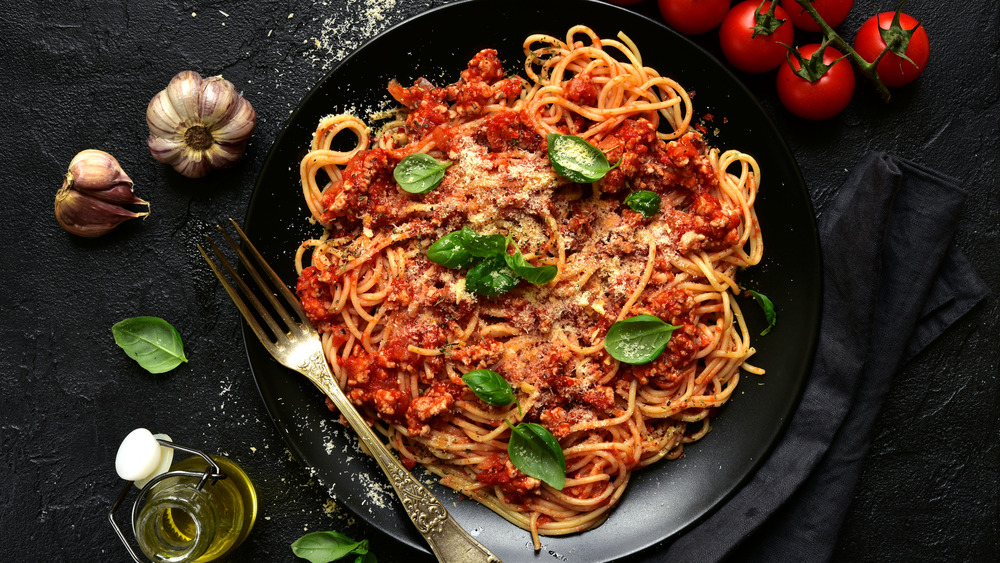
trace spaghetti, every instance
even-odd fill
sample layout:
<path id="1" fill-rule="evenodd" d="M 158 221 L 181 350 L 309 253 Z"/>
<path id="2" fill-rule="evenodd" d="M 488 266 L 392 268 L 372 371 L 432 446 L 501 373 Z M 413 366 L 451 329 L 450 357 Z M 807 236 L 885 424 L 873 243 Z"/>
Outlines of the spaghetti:
<path id="1" fill-rule="evenodd" d="M 303 242 L 297 253 L 299 299 L 319 331 L 333 372 L 351 399 L 380 429 L 408 467 L 420 464 L 441 477 L 442 483 L 488 506 L 511 522 L 531 532 L 537 550 L 540 535 L 572 534 L 601 524 L 623 493 L 633 470 L 682 455 L 683 447 L 708 433 L 712 414 L 731 396 L 740 378 L 739 371 L 764 372 L 744 362 L 754 353 L 737 301 L 736 270 L 760 262 L 763 242 L 753 206 L 761 172 L 750 155 L 711 148 L 691 125 L 692 103 L 682 86 L 643 64 L 637 47 L 622 33 L 617 40 L 601 39 L 587 27 L 575 26 L 563 39 L 535 34 L 524 41 L 524 77 L 505 75 L 495 50 L 478 52 L 456 82 L 440 88 L 421 78 L 408 88 L 391 81 L 388 91 L 403 107 L 374 135 L 358 117 L 338 114 L 321 120 L 301 166 L 302 188 L 312 217 L 326 228 L 320 237 Z M 463 272 L 429 262 L 426 248 L 445 234 L 467 227 L 481 234 L 501 234 L 514 240 L 532 265 L 556 265 L 556 278 L 544 285 L 521 284 L 507 294 L 487 298 L 467 291 Z M 566 458 L 567 485 L 559 491 L 519 471 L 506 456 L 510 431 L 504 421 L 535 421 L 557 438 Z M 644 365 L 621 364 L 604 350 L 604 336 L 613 322 L 645 313 L 678 326 L 661 356 Z M 619 165 L 594 184 L 576 184 L 557 174 L 547 158 L 545 134 L 572 134 L 587 140 Z M 413 152 L 451 163 L 437 189 L 418 195 L 402 191 L 392 178 L 395 165 Z M 484 403 L 462 382 L 462 375 L 479 367 L 493 369 L 513 386 L 518 404 L 500 408 Z M 659 212 L 647 219 L 624 204 L 624 197 L 634 190 L 654 191 L 663 203 Z M 333 139 L 346 130 L 357 139 L 350 150 L 334 150 Z"/>

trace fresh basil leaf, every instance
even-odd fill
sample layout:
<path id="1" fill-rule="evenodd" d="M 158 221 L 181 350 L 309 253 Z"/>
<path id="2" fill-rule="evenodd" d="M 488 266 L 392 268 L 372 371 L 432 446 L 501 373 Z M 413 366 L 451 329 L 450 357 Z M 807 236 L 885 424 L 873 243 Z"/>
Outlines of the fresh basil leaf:
<path id="1" fill-rule="evenodd" d="M 548 156 L 553 167 L 557 173 L 575 182 L 582 183 L 590 183 L 599 180 L 621 162 L 610 165 L 604 153 L 583 139 L 577 136 L 552 133 L 547 135 Z"/>
<path id="2" fill-rule="evenodd" d="M 765 316 L 765 320 L 768 322 L 768 326 L 759 334 L 762 336 L 768 334 L 776 324 L 776 313 L 772 301 L 765 295 L 753 290 L 746 290 L 746 292 L 750 294 L 761 308 Z"/>
<path id="3" fill-rule="evenodd" d="M 522 279 L 506 263 L 504 257 L 500 255 L 496 255 L 484 259 L 469 270 L 466 276 L 466 289 L 471 293 L 490 297 L 504 294 L 516 287 Z"/>
<path id="4" fill-rule="evenodd" d="M 465 245 L 465 238 L 461 231 L 455 231 L 446 235 L 431 245 L 427 251 L 427 258 L 432 262 L 453 269 L 459 269 L 468 267 L 475 263 L 476 259 L 467 249 Z"/>
<path id="5" fill-rule="evenodd" d="M 494 371 L 487 369 L 478 369 L 466 373 L 462 378 L 463 382 L 482 400 L 489 404 L 497 406 L 506 406 L 516 401 L 512 387 L 501 375 Z"/>
<path id="6" fill-rule="evenodd" d="M 460 231 L 464 241 L 464 247 L 472 256 L 483 258 L 492 256 L 506 252 L 507 238 L 500 234 L 486 235 L 479 234 L 467 227 L 462 227 L 464 228 Z"/>
<path id="7" fill-rule="evenodd" d="M 539 479 L 557 490 L 561 490 L 565 487 L 566 473 L 566 464 L 564 454 L 558 442 L 550 432 L 539 424 L 522 422 L 514 426 L 505 421 L 511 430 L 511 435 L 508 445 L 508 456 L 515 467 L 527 475 Z"/>
<path id="8" fill-rule="evenodd" d="M 426 193 L 437 187 L 443 179 L 445 170 L 453 163 L 449 162 L 442 164 L 429 155 L 422 153 L 416 153 L 403 158 L 395 168 L 393 174 L 396 181 L 404 191 L 416 194 Z"/>
<path id="9" fill-rule="evenodd" d="M 647 314 L 629 318 L 615 323 L 610 327 L 606 335 L 604 345 L 607 352 L 614 358 L 625 363 L 636 365 L 649 363 L 657 358 L 665 350 L 673 331 L 681 327 L 671 325 L 652 315 Z"/>
<path id="10" fill-rule="evenodd" d="M 188 361 L 184 354 L 181 336 L 175 328 L 160 317 L 142 316 L 123 320 L 113 325 L 112 331 L 116 344 L 142 367 L 151 373 L 157 374 L 167 372 Z"/>
<path id="11" fill-rule="evenodd" d="M 646 218 L 652 217 L 660 211 L 661 205 L 661 199 L 659 195 L 652 191 L 646 190 L 641 190 L 630 193 L 624 201 L 627 206 L 641 215 Z"/>
<path id="12" fill-rule="evenodd" d="M 312 563 L 328 563 L 342 559 L 347 556 L 353 554 L 364 555 L 367 551 L 367 539 L 357 542 L 339 533 L 330 531 L 319 531 L 304 535 L 291 544 L 291 549 L 296 556 L 308 560 Z"/>
<path id="13" fill-rule="evenodd" d="M 525 260 L 519 247 L 514 242 L 515 250 L 515 254 L 511 255 L 504 252 L 503 257 L 506 263 L 513 271 L 526 280 L 535 285 L 543 285 L 553 280 L 558 272 L 557 267 L 553 265 L 539 266 L 533 266 Z"/>

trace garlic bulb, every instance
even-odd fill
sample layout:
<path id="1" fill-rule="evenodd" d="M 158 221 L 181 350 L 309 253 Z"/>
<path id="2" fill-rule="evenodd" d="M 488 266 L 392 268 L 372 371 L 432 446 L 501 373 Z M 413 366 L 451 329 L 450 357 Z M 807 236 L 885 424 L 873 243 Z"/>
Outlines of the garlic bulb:
<path id="1" fill-rule="evenodd" d="M 148 104 L 146 116 L 150 134 L 147 142 L 152 155 L 156 160 L 173 166 L 176 171 L 185 176 L 195 178 L 204 176 L 213 169 L 230 166 L 242 156 L 249 138 L 256 124 L 256 114 L 250 103 L 238 93 L 232 83 L 219 76 L 203 79 L 197 72 L 185 71 L 177 74 L 165 89 L 156 94 Z"/>
<path id="2" fill-rule="evenodd" d="M 90 149 L 79 152 L 72 160 L 62 186 L 57 192 L 55 200 L 55 214 L 58 221 L 69 233 L 84 237 L 96 237 L 107 233 L 125 221 L 149 215 L 149 203 L 134 195 L 132 182 L 112 155 L 100 150 Z M 124 205 L 146 205 L 146 212 L 133 212 Z"/>

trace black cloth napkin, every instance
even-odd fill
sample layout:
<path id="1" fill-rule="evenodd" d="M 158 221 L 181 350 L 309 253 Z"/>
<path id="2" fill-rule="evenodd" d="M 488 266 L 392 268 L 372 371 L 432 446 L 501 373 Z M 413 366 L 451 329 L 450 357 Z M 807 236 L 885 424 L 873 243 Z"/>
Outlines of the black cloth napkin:
<path id="1" fill-rule="evenodd" d="M 896 371 L 986 295 L 986 287 L 952 239 L 966 193 L 954 179 L 914 163 L 883 153 L 871 153 L 858 165 L 818 221 L 824 268 L 823 313 L 818 349 L 802 399 L 780 443 L 744 487 L 715 512 L 649 561 L 824 561 L 830 558 L 871 439 L 872 428 Z"/>

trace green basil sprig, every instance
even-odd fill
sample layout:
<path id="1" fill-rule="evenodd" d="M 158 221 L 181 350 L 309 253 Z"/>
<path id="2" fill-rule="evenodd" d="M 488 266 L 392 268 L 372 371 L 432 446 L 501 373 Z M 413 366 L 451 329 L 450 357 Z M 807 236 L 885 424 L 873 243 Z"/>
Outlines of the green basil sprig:
<path id="1" fill-rule="evenodd" d="M 508 266 L 521 277 L 533 284 L 538 285 L 543 285 L 553 280 L 558 272 L 557 267 L 553 265 L 537 266 L 533 266 L 525 260 L 519 246 L 513 242 L 515 250 L 513 255 L 503 252 L 503 258 Z"/>
<path id="2" fill-rule="evenodd" d="M 453 269 L 459 269 L 468 267 L 478 262 L 476 258 L 485 258 L 505 253 L 508 242 L 506 237 L 498 234 L 490 235 L 482 235 L 464 226 L 461 230 L 449 233 L 434 243 L 428 248 L 427 255 L 428 259 L 437 264 Z"/>
<path id="3" fill-rule="evenodd" d="M 446 235 L 431 245 L 427 251 L 427 257 L 430 261 L 451 269 L 459 269 L 468 267 L 476 263 L 476 259 L 466 247 L 463 231 L 455 231 Z"/>
<path id="4" fill-rule="evenodd" d="M 394 169 L 393 176 L 402 189 L 410 193 L 419 194 L 427 193 L 437 187 L 443 179 L 445 171 L 452 163 L 448 162 L 442 164 L 432 157 L 423 153 L 414 153 L 402 159 Z"/>
<path id="5" fill-rule="evenodd" d="M 142 367 L 151 373 L 157 374 L 167 372 L 188 361 L 184 353 L 181 337 L 177 330 L 161 317 L 141 316 L 123 320 L 113 325 L 112 331 L 116 344 Z"/>
<path id="6" fill-rule="evenodd" d="M 746 290 L 754 299 L 763 311 L 768 325 L 760 334 L 762 336 L 768 334 L 776 324 L 776 313 L 772 301 L 765 295 L 753 290 Z"/>
<path id="7" fill-rule="evenodd" d="M 355 556 L 353 563 L 377 563 L 377 558 L 369 549 L 369 544 L 368 540 L 355 541 L 340 533 L 329 531 L 319 531 L 306 534 L 291 544 L 291 549 L 297 557 L 306 559 L 312 563 L 327 563 L 345 560 L 350 556 Z"/>
<path id="8" fill-rule="evenodd" d="M 520 276 L 506 264 L 504 257 L 499 254 L 482 260 L 467 272 L 465 288 L 471 293 L 491 297 L 501 295 L 510 291 L 519 284 L 521 280 Z"/>
<path id="9" fill-rule="evenodd" d="M 580 137 L 576 136 L 551 133 L 546 136 L 548 155 L 550 162 L 557 173 L 568 179 L 578 183 L 591 183 L 599 180 L 620 164 L 621 161 L 611 165 L 603 152 Z"/>
<path id="10" fill-rule="evenodd" d="M 500 254 L 505 252 L 508 245 L 508 239 L 501 234 L 485 235 L 477 233 L 467 226 L 462 228 L 461 233 L 463 238 L 465 249 L 474 257 L 484 258 Z"/>
<path id="11" fill-rule="evenodd" d="M 566 464 L 564 454 L 558 442 L 551 433 L 539 424 L 522 422 L 514 426 L 508 421 L 504 421 L 511 430 L 511 435 L 508 445 L 508 456 L 515 467 L 527 475 L 539 479 L 557 490 L 561 490 L 565 487 L 566 475 Z"/>
<path id="12" fill-rule="evenodd" d="M 660 211 L 661 205 L 661 199 L 659 195 L 652 191 L 646 190 L 641 190 L 630 193 L 623 202 L 630 208 L 646 218 L 652 217 Z"/>
<path id="13" fill-rule="evenodd" d="M 559 271 L 554 265 L 533 266 L 525 260 L 519 246 L 511 239 L 500 234 L 486 235 L 479 234 L 467 227 L 460 230 L 449 233 L 431 245 L 427 251 L 427 258 L 432 262 L 453 269 L 471 267 L 466 277 L 466 289 L 474 294 L 493 296 L 501 295 L 513 289 L 524 279 L 536 285 L 543 285 L 553 280 Z M 507 253 L 507 246 L 514 244 L 515 251 L 512 255 Z"/>
<path id="14" fill-rule="evenodd" d="M 516 398 L 511 385 L 497 372 L 487 369 L 476 369 L 465 374 L 462 378 L 463 382 L 483 401 L 493 406 L 505 406 L 515 402 Z"/>
<path id="15" fill-rule="evenodd" d="M 646 364 L 656 359 L 665 349 L 671 337 L 673 331 L 682 327 L 671 325 L 652 315 L 645 314 L 619 321 L 613 324 L 609 329 L 606 335 L 604 345 L 607 352 L 614 358 L 622 362 L 635 365 Z"/>

